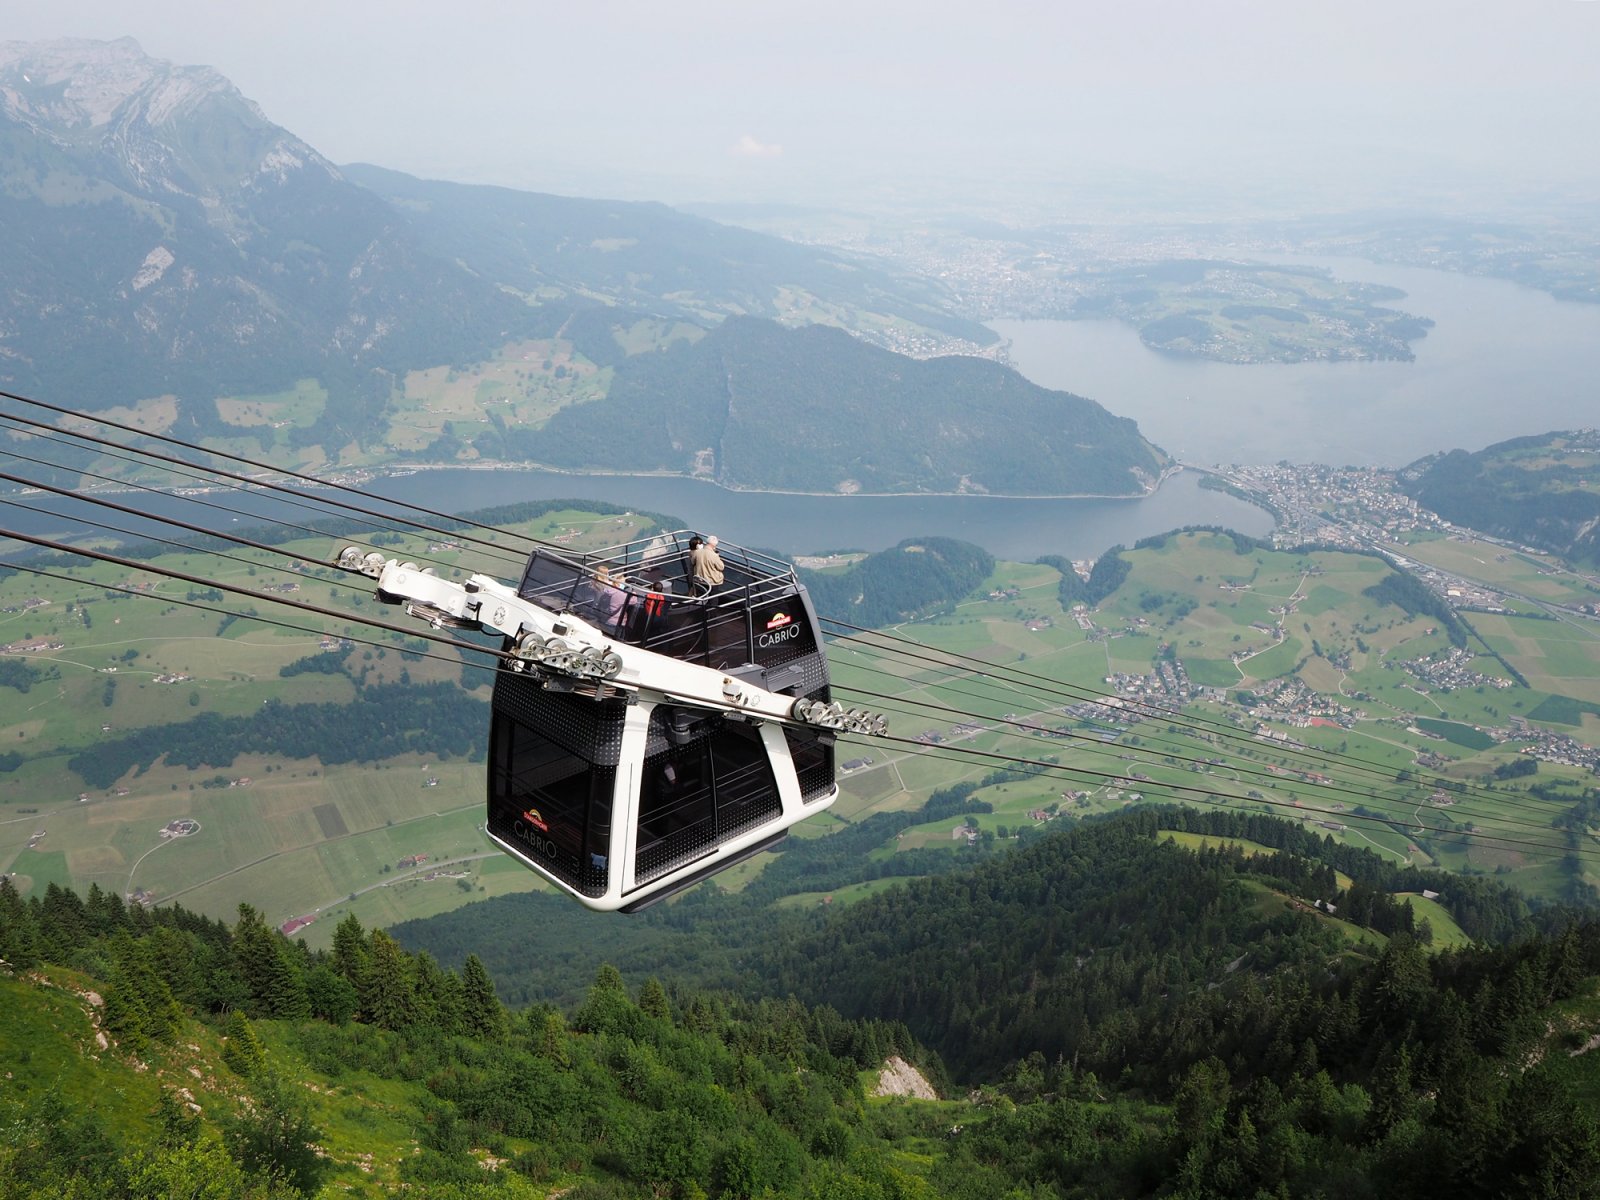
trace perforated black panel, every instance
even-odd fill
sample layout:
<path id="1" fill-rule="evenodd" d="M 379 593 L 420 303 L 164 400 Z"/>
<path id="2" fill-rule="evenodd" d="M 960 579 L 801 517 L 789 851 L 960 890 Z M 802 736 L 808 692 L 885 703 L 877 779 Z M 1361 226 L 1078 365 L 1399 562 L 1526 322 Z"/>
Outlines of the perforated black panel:
<path id="1" fill-rule="evenodd" d="M 523 725 L 537 727 L 553 740 L 597 765 L 614 767 L 619 763 L 626 702 L 622 698 L 602 701 L 544 689 L 535 674 L 502 670 L 497 676 L 492 708 Z"/>
<path id="2" fill-rule="evenodd" d="M 784 731 L 789 750 L 796 769 L 796 775 L 802 797 L 807 804 L 826 798 L 833 792 L 835 781 L 835 751 L 832 735 L 826 731 L 786 727 Z"/>
<path id="3" fill-rule="evenodd" d="M 604 701 L 541 689 L 536 676 L 502 670 L 497 678 L 492 707 L 488 808 L 489 830 L 525 862 L 587 896 L 601 896 L 608 887 L 612 807 L 627 705 L 620 699 Z"/>

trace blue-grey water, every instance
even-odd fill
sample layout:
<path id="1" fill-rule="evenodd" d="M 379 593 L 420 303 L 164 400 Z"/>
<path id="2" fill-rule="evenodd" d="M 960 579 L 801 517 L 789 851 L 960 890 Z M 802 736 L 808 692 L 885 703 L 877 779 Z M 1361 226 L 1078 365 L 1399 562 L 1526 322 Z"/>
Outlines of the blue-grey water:
<path id="1" fill-rule="evenodd" d="M 1558 301 L 1542 292 L 1504 281 L 1341 258 L 1275 257 L 1271 260 L 1327 266 L 1341 279 L 1389 284 L 1408 294 L 1391 306 L 1436 321 L 1426 337 L 1414 343 L 1415 362 L 1268 364 L 1235 365 L 1166 356 L 1143 346 L 1134 328 L 1116 321 L 995 321 L 992 326 L 1011 343 L 1012 362 L 1023 375 L 1044 386 L 1075 392 L 1137 421 L 1143 435 L 1181 460 L 1198 464 L 1294 462 L 1399 466 L 1441 449 L 1476 449 L 1512 437 L 1600 424 L 1600 305 Z"/>
<path id="2" fill-rule="evenodd" d="M 537 500 L 597 501 L 664 515 L 732 542 L 797 555 L 843 549 L 881 550 L 911 537 L 950 536 L 975 543 L 1004 559 L 1030 561 L 1044 554 L 1091 559 L 1111 547 L 1189 524 L 1221 525 L 1258 536 L 1270 531 L 1273 521 L 1265 511 L 1221 492 L 1200 488 L 1201 474 L 1187 470 L 1170 477 L 1156 493 L 1145 498 L 1067 500 L 957 496 L 850 497 L 737 492 L 681 477 L 577 475 L 533 470 L 482 470 L 447 468 L 371 480 L 362 486 L 370 496 L 452 515 Z M 0 518 L 0 527 L 62 539 L 85 531 L 73 525 L 79 519 L 104 521 L 141 536 L 189 536 L 159 523 L 173 518 L 211 529 L 236 532 L 262 522 L 304 524 L 331 512 L 306 512 L 269 493 L 221 491 L 198 497 L 118 493 L 109 498 L 137 504 L 152 520 L 100 512 L 88 505 L 40 497 L 33 500 L 49 514 L 8 509 Z M 369 499 L 364 506 L 430 523 L 432 518 Z M 319 489 L 311 495 L 332 504 L 362 501 L 346 494 Z M 360 519 L 374 528 L 408 529 L 400 520 Z"/>
<path id="3" fill-rule="evenodd" d="M 1346 259 L 1275 259 L 1327 265 L 1341 278 L 1390 284 L 1408 293 L 1394 305 L 1437 322 L 1415 346 L 1416 362 L 1231 365 L 1167 357 L 1146 349 L 1133 329 L 1117 322 L 996 321 L 1019 371 L 1041 385 L 1078 392 L 1138 421 L 1144 435 L 1185 461 L 1201 464 L 1281 461 L 1398 466 L 1439 449 L 1480 447 L 1505 438 L 1600 423 L 1600 306 L 1564 302 L 1509 282 Z M 912 536 L 945 535 L 969 540 L 1006 559 L 1029 560 L 1045 553 L 1088 559 L 1115 545 L 1188 524 L 1223 525 L 1256 535 L 1271 529 L 1268 514 L 1223 493 L 1201 489 L 1195 472 L 1179 473 L 1152 496 L 1130 500 L 1062 500 L 977 497 L 844 497 L 732 492 L 685 478 L 569 475 L 549 472 L 448 469 L 374 480 L 368 487 L 377 494 L 454 514 L 531 499 L 597 500 L 674 516 L 688 526 L 793 555 L 837 549 L 882 549 Z M 234 518 L 178 500 L 145 500 L 152 512 L 226 530 Z M 265 496 L 210 497 L 273 519 L 303 519 Z M 62 522 L 12 510 L 0 526 L 63 533 Z"/>
<path id="4" fill-rule="evenodd" d="M 458 511 L 520 501 L 562 498 L 592 499 L 674 516 L 685 524 L 741 544 L 770 548 L 791 555 L 841 549 L 880 550 L 912 537 L 943 535 L 974 542 L 1002 558 L 1026 562 L 1045 554 L 1091 559 L 1113 546 L 1189 524 L 1221 525 L 1259 536 L 1270 531 L 1273 521 L 1265 511 L 1220 492 L 1201 488 L 1199 474 L 1188 470 L 1170 478 L 1153 496 L 1137 499 L 1040 499 L 963 496 L 818 496 L 730 491 L 686 478 L 564 475 L 546 472 L 450 470 L 375 481 L 371 490 L 428 507 Z"/>

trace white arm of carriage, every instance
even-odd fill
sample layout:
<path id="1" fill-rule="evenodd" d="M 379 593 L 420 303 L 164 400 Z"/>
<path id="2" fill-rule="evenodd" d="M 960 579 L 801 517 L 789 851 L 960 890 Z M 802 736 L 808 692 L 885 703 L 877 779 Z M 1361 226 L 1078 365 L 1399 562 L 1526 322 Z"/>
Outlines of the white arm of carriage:
<path id="1" fill-rule="evenodd" d="M 623 690 L 651 692 L 677 702 L 703 708 L 742 713 L 760 719 L 871 734 L 887 733 L 887 721 L 880 715 L 776 693 L 718 671 L 607 638 L 598 628 L 570 613 L 557 614 L 523 598 L 495 578 L 474 574 L 464 584 L 445 580 L 417 566 L 345 546 L 337 558 L 337 566 L 375 578 L 380 597 L 405 604 L 406 612 L 437 627 L 489 629 L 512 640 L 513 669 L 537 669 L 578 679 L 593 679 Z"/>

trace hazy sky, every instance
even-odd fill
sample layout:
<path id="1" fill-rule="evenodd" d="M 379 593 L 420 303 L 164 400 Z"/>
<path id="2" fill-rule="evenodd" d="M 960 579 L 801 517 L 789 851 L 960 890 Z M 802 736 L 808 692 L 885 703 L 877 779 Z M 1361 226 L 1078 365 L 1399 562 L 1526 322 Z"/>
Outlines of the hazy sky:
<path id="1" fill-rule="evenodd" d="M 1600 176 L 1600 4 L 1591 0 L 1326 0 L 1147 0 L 942 2 L 679 0 L 673 3 L 312 0 L 6 0 L 0 40 L 133 36 L 155 57 L 216 67 L 280 123 L 338 162 L 368 161 L 423 175 L 573 193 L 668 200 L 907 198 L 956 189 L 978 203 L 1028 186 L 1037 194 L 1111 178 L 1171 195 L 1302 189 L 1308 205 L 1410 198 L 1418 187 L 1447 195 L 1469 177 L 1508 193 L 1559 184 L 1558 195 L 1578 196 Z"/>

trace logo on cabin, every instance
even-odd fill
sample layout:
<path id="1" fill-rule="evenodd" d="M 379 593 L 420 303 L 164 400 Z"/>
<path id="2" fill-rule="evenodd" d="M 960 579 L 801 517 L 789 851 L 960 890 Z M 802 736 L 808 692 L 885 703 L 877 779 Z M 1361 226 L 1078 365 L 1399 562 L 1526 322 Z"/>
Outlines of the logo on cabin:
<path id="1" fill-rule="evenodd" d="M 781 628 L 788 625 L 793 621 L 793 617 L 781 611 L 774 614 L 767 622 L 765 628 L 769 631 Z"/>
<path id="2" fill-rule="evenodd" d="M 524 810 L 522 815 L 532 825 L 542 831 L 549 832 L 549 828 L 539 812 L 535 809 Z"/>

